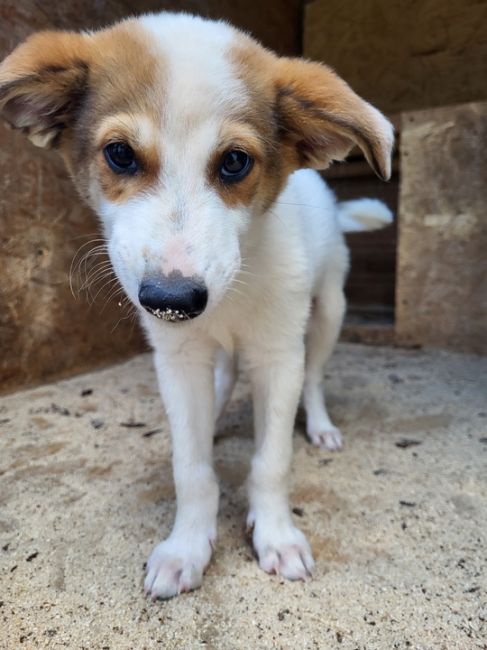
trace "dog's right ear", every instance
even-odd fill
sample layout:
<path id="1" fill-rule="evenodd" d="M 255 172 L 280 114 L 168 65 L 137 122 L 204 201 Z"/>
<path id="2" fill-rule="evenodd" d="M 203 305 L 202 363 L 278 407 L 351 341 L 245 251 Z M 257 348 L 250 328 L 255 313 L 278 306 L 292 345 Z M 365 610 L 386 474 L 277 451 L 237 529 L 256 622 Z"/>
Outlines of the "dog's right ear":
<path id="1" fill-rule="evenodd" d="M 0 65 L 0 115 L 12 128 L 21 129 L 34 144 L 41 147 L 57 146 L 63 130 L 70 126 L 86 92 L 89 72 L 89 36 L 72 32 L 57 32 L 53 31 L 34 34 L 12 52 Z"/>

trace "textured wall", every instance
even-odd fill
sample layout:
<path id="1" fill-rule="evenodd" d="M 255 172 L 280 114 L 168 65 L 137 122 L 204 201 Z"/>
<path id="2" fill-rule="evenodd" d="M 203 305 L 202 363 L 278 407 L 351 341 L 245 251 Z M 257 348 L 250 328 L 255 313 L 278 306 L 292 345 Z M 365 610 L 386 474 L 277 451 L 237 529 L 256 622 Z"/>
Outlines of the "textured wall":
<path id="1" fill-rule="evenodd" d="M 374 0 L 314 0 L 305 5 L 303 45 L 305 56 L 329 63 L 361 95 L 390 115 L 398 116 L 404 110 L 420 109 L 487 99 L 487 0 Z M 387 307 L 393 305 L 395 276 L 402 274 L 403 269 L 395 269 L 396 240 L 392 227 L 381 232 L 352 236 L 352 267 L 348 287 L 350 305 L 362 308 L 368 305 Z M 399 201 L 397 177 L 389 184 L 372 186 L 356 164 L 361 177 L 355 177 L 351 166 L 348 178 L 334 178 L 333 183 L 339 195 L 350 196 L 374 192 L 392 207 Z M 414 169 L 414 162 L 403 157 L 404 168 L 400 169 L 399 180 L 409 187 L 411 182 L 417 183 L 418 200 L 422 207 L 425 188 Z M 439 137 L 435 142 L 436 150 L 428 149 L 429 154 L 441 162 L 448 152 Z M 464 200 L 474 201 L 473 190 L 462 188 Z M 411 248 L 408 269 L 413 272 L 414 252 Z M 419 142 L 414 155 L 423 156 Z M 418 273 L 425 271 L 418 260 Z M 415 324 L 410 322 L 409 326 L 411 335 Z M 449 194 L 453 200 L 452 187 L 448 186 Z M 408 174 L 413 174 L 415 181 L 410 181 Z M 456 168 L 445 166 L 451 173 Z"/>
<path id="2" fill-rule="evenodd" d="M 132 354 L 143 346 L 142 337 L 128 310 L 118 305 L 118 297 L 108 299 L 116 284 L 97 284 L 93 290 L 93 295 L 102 289 L 90 307 L 84 293 L 76 301 L 71 294 L 68 278 L 71 263 L 76 252 L 81 246 L 98 237 L 96 220 L 77 198 L 61 162 L 54 153 L 45 152 L 32 146 L 20 134 L 9 131 L 0 125 L 0 391 L 91 368 Z M 216 0 L 181 2 L 110 0 L 91 0 L 81 3 L 73 1 L 2 0 L 0 4 L 0 59 L 32 31 L 48 28 L 75 29 L 97 27 L 135 12 L 166 9 L 186 10 L 214 17 L 225 17 L 237 25 L 252 32 L 267 45 L 283 53 L 291 54 L 299 51 L 301 32 L 301 4 L 299 0 L 282 3 L 277 0 L 270 0 L 255 4 L 242 1 L 220 2 Z M 97 257 L 85 268 L 97 270 L 93 265 L 104 258 Z M 83 274 L 76 274 L 78 287 L 83 281 Z M 77 260 L 91 247 L 86 245 Z"/>
<path id="3" fill-rule="evenodd" d="M 304 38 L 304 50 L 307 56 L 327 62 L 349 81 L 357 92 L 388 113 L 487 99 L 487 0 L 387 0 L 315 0 L 306 6 Z"/>
<path id="4" fill-rule="evenodd" d="M 487 107 L 487 103 L 473 103 L 454 107 L 407 113 L 403 118 L 401 159 L 402 173 L 400 203 L 397 301 L 396 306 L 396 331 L 398 342 L 405 344 L 421 344 L 487 354 Z"/>

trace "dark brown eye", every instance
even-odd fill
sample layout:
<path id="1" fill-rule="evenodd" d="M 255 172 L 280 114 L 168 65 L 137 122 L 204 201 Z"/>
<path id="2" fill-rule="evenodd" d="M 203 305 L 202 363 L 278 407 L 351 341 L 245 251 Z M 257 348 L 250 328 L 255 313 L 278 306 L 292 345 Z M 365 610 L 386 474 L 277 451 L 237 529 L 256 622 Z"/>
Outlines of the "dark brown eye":
<path id="1" fill-rule="evenodd" d="M 137 171 L 138 167 L 134 151 L 130 146 L 122 142 L 116 142 L 105 145 L 104 152 L 105 158 L 108 164 L 113 171 L 118 174 L 127 174 L 132 175 Z"/>
<path id="2" fill-rule="evenodd" d="M 219 174 L 221 181 L 228 184 L 242 180 L 251 170 L 253 163 L 253 159 L 245 152 L 238 150 L 231 150 L 224 155 L 219 170 Z"/>

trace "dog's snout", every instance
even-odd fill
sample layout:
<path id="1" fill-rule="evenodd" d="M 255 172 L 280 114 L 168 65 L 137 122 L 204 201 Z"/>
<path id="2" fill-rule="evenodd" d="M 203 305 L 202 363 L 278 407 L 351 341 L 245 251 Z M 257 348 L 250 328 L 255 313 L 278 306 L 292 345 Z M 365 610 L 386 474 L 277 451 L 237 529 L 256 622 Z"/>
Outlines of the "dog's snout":
<path id="1" fill-rule="evenodd" d="M 191 319 L 201 314 L 205 309 L 208 299 L 208 291 L 203 281 L 196 277 L 186 277 L 178 272 L 173 272 L 167 276 L 163 276 L 156 279 L 144 280 L 139 288 L 139 302 L 148 312 L 163 320 L 175 322 Z"/>

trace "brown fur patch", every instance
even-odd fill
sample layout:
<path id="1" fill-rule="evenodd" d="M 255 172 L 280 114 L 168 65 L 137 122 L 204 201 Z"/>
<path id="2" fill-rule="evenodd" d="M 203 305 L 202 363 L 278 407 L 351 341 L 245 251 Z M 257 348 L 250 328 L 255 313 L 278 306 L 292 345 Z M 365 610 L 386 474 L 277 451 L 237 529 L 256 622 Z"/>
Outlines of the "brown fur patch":
<path id="1" fill-rule="evenodd" d="M 388 160 L 384 159 L 391 153 L 387 149 L 387 143 L 381 142 L 380 135 L 381 128 L 370 106 L 354 93 L 351 88 L 328 67 L 321 64 L 295 59 L 280 58 L 275 72 L 278 95 L 278 104 L 286 140 L 297 148 L 301 165 L 321 169 L 327 167 L 331 161 L 343 159 L 354 145 L 359 145 L 372 168 L 381 176 L 387 176 Z"/>
<path id="2" fill-rule="evenodd" d="M 343 159 L 355 143 L 361 148 L 372 167 L 380 176 L 388 177 L 391 144 L 381 130 L 377 115 L 370 106 L 354 93 L 349 86 L 328 67 L 318 63 L 307 62 L 301 59 L 279 58 L 248 37 L 241 35 L 232 50 L 232 60 L 249 92 L 249 111 L 259 129 L 268 138 L 273 139 L 282 161 L 278 166 L 279 186 L 284 178 L 293 170 L 304 167 L 324 169 L 335 159 Z"/>
<path id="3" fill-rule="evenodd" d="M 160 124 L 163 107 L 162 87 L 158 80 L 163 77 L 163 62 L 151 52 L 146 33 L 136 20 L 129 20 L 101 32 L 96 33 L 91 37 L 90 60 L 90 89 L 82 110 L 72 132 L 72 142 L 65 142 L 62 153 L 80 191 L 86 199 L 90 200 L 91 183 L 98 178 L 102 189 L 110 201 L 124 201 L 130 196 L 147 189 L 158 173 L 159 161 L 155 146 L 145 142 L 143 148 L 138 141 L 139 137 L 135 123 L 140 115 L 154 125 Z M 121 124 L 121 135 L 129 137 L 129 142 L 141 159 L 142 165 L 141 171 L 132 177 L 124 175 L 117 176 L 108 168 L 100 150 L 99 133 L 100 124 L 109 117 L 121 113 L 133 117 L 130 128 L 126 130 Z"/>
<path id="4" fill-rule="evenodd" d="M 157 139 L 157 125 L 153 124 L 147 116 L 128 113 L 111 116 L 102 122 L 96 135 L 96 154 L 95 158 L 96 166 L 95 172 L 104 195 L 112 202 L 123 202 L 156 184 L 160 168 L 159 153 L 156 145 Z M 122 142 L 129 145 L 134 151 L 138 166 L 136 173 L 132 175 L 120 174 L 115 173 L 109 166 L 105 158 L 104 151 L 105 146 L 117 142 Z"/>
<path id="5" fill-rule="evenodd" d="M 81 35 L 67 32 L 42 32 L 32 36 L 5 59 L 0 67 L 0 111 L 3 118 L 14 128 L 22 129 L 33 142 L 39 146 L 53 146 L 61 132 L 67 125 L 82 100 L 85 91 L 88 73 L 86 41 Z"/>
<path id="6" fill-rule="evenodd" d="M 100 123 L 108 117 L 117 113 L 145 115 L 155 123 L 160 123 L 163 102 L 161 84 L 155 81 L 163 77 L 163 62 L 151 51 L 147 41 L 147 34 L 134 18 L 90 35 L 67 32 L 42 32 L 33 36 L 15 50 L 3 63 L 0 69 L 0 108 L 3 117 L 15 127 L 23 129 L 39 146 L 57 146 L 81 194 L 90 202 L 92 187 L 96 185 L 99 172 L 103 192 L 112 200 L 124 200 L 127 196 L 146 189 L 157 173 L 159 163 L 152 147 L 137 150 L 142 162 L 142 171 L 127 182 L 127 176 L 108 175 L 96 137 Z"/>
<path id="7" fill-rule="evenodd" d="M 141 163 L 140 171 L 132 176 L 113 174 L 104 159 L 98 134 L 101 122 L 122 112 L 131 124 L 137 116 L 142 116 L 156 127 L 161 124 L 164 107 L 164 61 L 151 48 L 148 34 L 135 18 L 96 33 L 45 32 L 33 36 L 11 54 L 0 67 L 0 108 L 4 117 L 16 127 L 24 130 L 37 145 L 58 147 L 84 199 L 93 204 L 99 187 L 110 201 L 122 201 L 153 186 L 159 172 L 159 162 L 155 144 L 141 142 L 132 124 L 128 129 L 120 127 L 116 136 L 132 145 Z M 332 159 L 343 158 L 355 143 L 361 147 L 370 163 L 381 175 L 387 176 L 390 143 L 384 142 L 388 134 L 378 132 L 378 115 L 326 66 L 295 59 L 279 58 L 246 35 L 239 34 L 229 52 L 234 69 L 246 88 L 248 99 L 245 109 L 236 115 L 229 115 L 229 125 L 223 126 L 220 145 L 214 153 L 208 167 L 208 176 L 228 206 L 251 205 L 260 213 L 268 209 L 284 186 L 289 173 L 300 167 L 325 168 Z M 216 171 L 224 151 L 237 145 L 255 158 L 254 168 L 244 180 L 230 185 L 221 184 Z"/>
<path id="8" fill-rule="evenodd" d="M 255 175 L 258 175 L 258 183 L 253 189 L 254 203 L 262 211 L 268 210 L 282 189 L 290 172 L 297 168 L 296 161 L 283 154 L 279 118 L 276 108 L 273 74 L 277 59 L 275 55 L 261 46 L 250 37 L 240 34 L 230 52 L 230 57 L 236 73 L 245 85 L 248 95 L 248 103 L 239 118 L 251 127 L 261 143 L 262 153 L 259 167 Z"/>
<path id="9" fill-rule="evenodd" d="M 220 133 L 220 141 L 219 145 L 209 160 L 207 172 L 209 182 L 216 188 L 220 196 L 227 206 L 231 208 L 241 205 L 250 205 L 258 192 L 260 172 L 265 161 L 265 145 L 259 134 L 251 125 L 241 121 L 228 121 L 223 124 Z M 225 154 L 232 150 L 242 150 L 253 158 L 253 166 L 248 175 L 240 181 L 234 183 L 226 184 L 219 178 L 219 169 Z"/>

